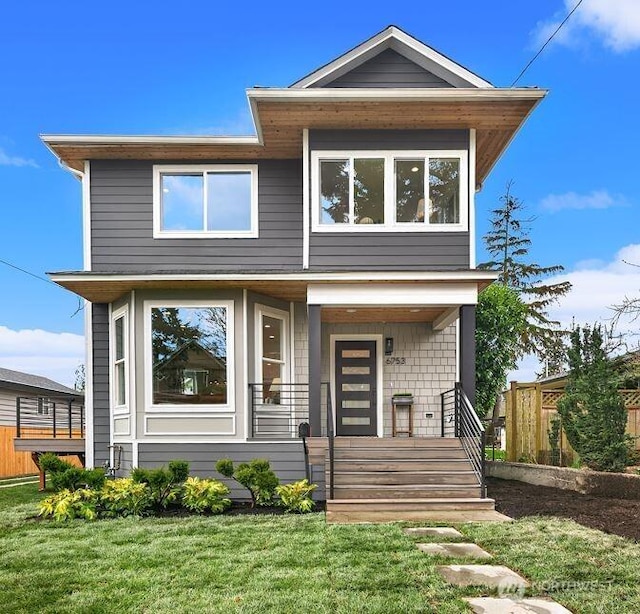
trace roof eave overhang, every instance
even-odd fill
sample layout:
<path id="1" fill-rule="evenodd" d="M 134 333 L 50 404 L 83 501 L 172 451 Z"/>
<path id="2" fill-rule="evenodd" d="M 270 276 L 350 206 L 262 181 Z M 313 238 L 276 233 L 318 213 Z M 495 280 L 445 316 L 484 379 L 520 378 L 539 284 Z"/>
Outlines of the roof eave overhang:
<path id="1" fill-rule="evenodd" d="M 427 271 L 423 272 L 409 271 L 388 272 L 384 271 L 362 272 L 295 272 L 247 273 L 189 274 L 181 273 L 153 274 L 98 273 L 86 272 L 56 273 L 49 274 L 50 279 L 57 284 L 91 302 L 100 303 L 112 302 L 134 289 L 168 290 L 173 288 L 203 290 L 218 287 L 230 287 L 256 289 L 268 293 L 269 286 L 284 291 L 305 288 L 310 284 L 366 284 L 417 283 L 434 284 L 463 283 L 475 285 L 479 292 L 497 279 L 497 272 L 471 269 L 458 271 Z"/>

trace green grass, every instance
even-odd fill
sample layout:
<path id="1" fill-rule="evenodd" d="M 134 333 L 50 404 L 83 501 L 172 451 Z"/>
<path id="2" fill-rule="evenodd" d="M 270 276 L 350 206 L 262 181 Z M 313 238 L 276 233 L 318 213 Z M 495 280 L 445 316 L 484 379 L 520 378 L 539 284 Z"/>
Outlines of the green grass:
<path id="1" fill-rule="evenodd" d="M 398 525 L 325 525 L 324 515 L 135 519 L 60 524 L 32 519 L 38 495 L 33 485 L 12 488 L 13 502 L 6 497 L 0 501 L 0 612 L 225 612 L 394 613 L 432 612 L 457 614 L 467 611 L 461 597 L 488 594 L 480 588 L 459 589 L 446 585 L 435 572 L 435 565 L 444 562 L 420 553 Z M 547 594 L 579 613 L 640 612 L 639 545 L 562 520 L 530 518 L 513 523 L 461 525 L 463 534 L 494 554 L 496 564 L 506 564 L 535 582 L 530 594 Z"/>
<path id="2" fill-rule="evenodd" d="M 506 451 L 498 448 L 494 449 L 490 447 L 485 447 L 485 457 L 487 460 L 506 461 Z"/>

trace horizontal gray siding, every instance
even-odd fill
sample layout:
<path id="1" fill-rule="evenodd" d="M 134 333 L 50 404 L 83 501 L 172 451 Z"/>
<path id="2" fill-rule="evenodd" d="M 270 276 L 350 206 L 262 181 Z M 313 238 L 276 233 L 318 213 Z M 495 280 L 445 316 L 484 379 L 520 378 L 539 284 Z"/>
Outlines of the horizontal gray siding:
<path id="1" fill-rule="evenodd" d="M 386 49 L 354 69 L 332 81 L 326 83 L 322 83 L 321 87 L 352 88 L 382 87 L 413 88 L 444 88 L 453 86 L 441 78 L 424 69 L 402 55 L 391 49 Z"/>
<path id="2" fill-rule="evenodd" d="M 93 405 L 94 467 L 100 466 L 109 459 L 110 426 L 109 373 L 109 335 L 108 304 L 94 304 L 91 307 L 92 321 Z"/>
<path id="3" fill-rule="evenodd" d="M 153 181 L 152 162 L 142 161 L 100 160 L 91 162 L 91 216 L 92 270 L 98 272 L 192 271 L 197 272 L 244 269 L 300 269 L 302 265 L 302 251 L 301 164 L 300 160 L 262 161 L 258 162 L 259 239 L 153 239 L 153 212 L 152 201 Z"/>
<path id="4" fill-rule="evenodd" d="M 215 470 L 215 464 L 221 458 L 231 458 L 235 463 L 246 462 L 256 458 L 269 459 L 272 468 L 282 483 L 291 482 L 305 478 L 304 459 L 302 444 L 291 444 L 240 442 L 231 442 L 227 443 L 199 443 L 163 444 L 139 443 L 139 467 L 151 468 L 159 467 L 174 459 L 188 460 L 190 464 L 190 474 L 202 477 L 212 477 L 224 481 L 231 488 L 231 497 L 235 499 L 248 499 L 247 491 L 240 487 L 232 480 L 223 479 Z"/>
<path id="5" fill-rule="evenodd" d="M 122 449 L 121 458 L 120 470 L 118 472 L 118 477 L 127 477 L 133 467 L 132 462 L 132 444 L 123 443 L 119 443 Z"/>
<path id="6" fill-rule="evenodd" d="M 452 232 L 408 233 L 397 232 L 393 233 L 310 233 L 310 268 L 344 270 L 365 268 L 369 270 L 452 270 L 469 268 L 470 237 L 468 232 Z M 310 135 L 310 149 L 318 151 L 327 150 L 468 150 L 470 133 L 466 130 L 311 130 Z"/>
<path id="7" fill-rule="evenodd" d="M 452 270 L 469 268 L 469 232 L 450 233 L 441 233 L 312 233 L 310 239 L 310 268 L 344 270 L 356 269 L 379 270 Z"/>
<path id="8" fill-rule="evenodd" d="M 310 130 L 309 141 L 311 150 L 340 150 L 344 149 L 361 150 L 424 150 L 433 149 L 456 150 L 468 150 L 469 144 L 469 130 L 444 130 Z"/>

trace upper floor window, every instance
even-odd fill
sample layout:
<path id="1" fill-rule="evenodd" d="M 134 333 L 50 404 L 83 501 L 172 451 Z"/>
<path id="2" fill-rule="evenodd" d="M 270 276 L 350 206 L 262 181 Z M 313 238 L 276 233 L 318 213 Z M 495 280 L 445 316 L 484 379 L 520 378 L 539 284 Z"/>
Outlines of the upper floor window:
<path id="1" fill-rule="evenodd" d="M 314 209 L 312 226 L 314 231 L 408 231 L 466 230 L 468 209 L 467 151 L 410 152 L 313 152 L 312 157 L 313 170 L 312 185 Z"/>
<path id="2" fill-rule="evenodd" d="M 258 172 L 256 165 L 198 165 L 180 166 L 158 165 L 154 167 L 154 238 L 218 237 L 223 238 L 249 238 L 258 236 L 257 182 Z"/>

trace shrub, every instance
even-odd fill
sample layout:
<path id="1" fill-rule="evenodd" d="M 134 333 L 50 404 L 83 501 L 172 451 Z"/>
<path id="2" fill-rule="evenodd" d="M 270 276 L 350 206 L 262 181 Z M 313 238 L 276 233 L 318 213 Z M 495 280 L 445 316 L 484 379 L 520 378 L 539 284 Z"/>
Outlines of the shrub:
<path id="1" fill-rule="evenodd" d="M 317 488 L 316 484 L 309 484 L 307 478 L 293 483 L 280 486 L 276 488 L 277 493 L 280 498 L 280 503 L 288 512 L 307 513 L 312 511 L 315 506 L 311 497 L 311 493 Z"/>
<path id="2" fill-rule="evenodd" d="M 100 489 L 104 483 L 106 478 L 103 468 L 87 469 L 79 468 L 51 453 L 45 453 L 39 459 L 39 463 L 42 470 L 49 473 L 51 488 L 57 492 L 64 490 L 68 490 L 72 491 L 87 488 Z"/>
<path id="3" fill-rule="evenodd" d="M 557 407 L 568 441 L 586 466 L 594 470 L 614 472 L 624 471 L 631 440 L 626 433 L 627 411 L 618 389 L 619 377 L 613 363 L 608 357 L 601 328 L 597 325 L 592 327 L 576 328 L 571 334 L 571 347 L 568 353 L 570 369 L 564 394 L 558 402 Z"/>
<path id="4" fill-rule="evenodd" d="M 72 491 L 68 489 L 64 489 L 59 492 L 41 501 L 39 505 L 40 510 L 39 515 L 45 517 L 52 517 L 58 521 L 64 521 L 76 518 L 81 518 L 87 520 L 94 520 L 98 515 L 97 509 L 100 496 L 100 492 L 90 489 L 79 489 Z"/>
<path id="5" fill-rule="evenodd" d="M 137 468 L 133 469 L 131 476 L 134 482 L 147 484 L 150 490 L 152 499 L 154 504 L 157 508 L 166 508 L 178 500 L 181 490 L 181 485 L 188 478 L 189 462 L 175 460 L 170 462 L 168 468 L 147 469 Z"/>
<path id="6" fill-rule="evenodd" d="M 252 507 L 256 505 L 265 506 L 272 504 L 274 500 L 279 481 L 277 477 L 270 467 L 269 461 L 264 459 L 254 459 L 248 463 L 241 463 L 234 469 L 233 462 L 229 459 L 221 459 L 216 464 L 216 470 L 226 477 L 232 478 L 244 487 L 250 492 L 252 503 Z"/>
<path id="7" fill-rule="evenodd" d="M 134 515 L 138 516 L 143 515 L 149 511 L 153 502 L 153 498 L 150 490 L 146 483 L 142 482 L 137 482 L 130 478 L 118 478 L 120 479 L 110 480 L 104 484 L 100 493 L 100 502 L 106 516 L 113 517 Z"/>
<path id="8" fill-rule="evenodd" d="M 184 483 L 183 487 L 182 502 L 185 507 L 190 510 L 199 513 L 210 511 L 215 514 L 221 513 L 231 505 L 231 501 L 225 496 L 229 494 L 229 488 L 220 481 L 211 479 L 201 479 L 197 477 L 189 477 Z"/>

